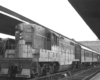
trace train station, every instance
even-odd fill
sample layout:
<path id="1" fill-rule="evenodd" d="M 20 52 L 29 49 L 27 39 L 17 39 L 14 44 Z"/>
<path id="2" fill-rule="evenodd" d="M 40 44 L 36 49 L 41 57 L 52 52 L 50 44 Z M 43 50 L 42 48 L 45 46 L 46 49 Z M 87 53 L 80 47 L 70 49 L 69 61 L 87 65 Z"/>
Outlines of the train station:
<path id="1" fill-rule="evenodd" d="M 78 13 L 78 14 L 92 31 L 96 36 L 97 38 L 96 40 L 88 41 L 89 40 L 77 41 L 76 39 L 70 38 L 52 29 L 40 24 L 40 23 L 33 21 L 33 19 L 28 18 L 19 13 L 8 8 L 0 5 L 0 33 L 14 37 L 12 38 L 5 38 L 5 39 L 0 37 L 0 80 L 99 80 L 100 78 L 100 33 L 99 29 L 100 23 L 100 0 L 66 0 L 67 3 L 71 5 L 74 10 L 74 11 Z M 69 16 L 73 15 L 74 14 L 70 14 Z M 84 32 L 85 34 L 85 30 L 83 30 Z M 79 37 L 82 38 L 83 36 Z"/>

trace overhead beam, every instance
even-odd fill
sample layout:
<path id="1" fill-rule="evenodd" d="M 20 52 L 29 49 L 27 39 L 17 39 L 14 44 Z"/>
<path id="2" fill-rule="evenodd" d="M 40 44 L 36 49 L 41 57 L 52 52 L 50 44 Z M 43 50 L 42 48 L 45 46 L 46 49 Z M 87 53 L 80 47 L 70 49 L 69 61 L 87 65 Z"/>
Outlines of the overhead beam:
<path id="1" fill-rule="evenodd" d="M 70 3 L 79 14 L 83 19 L 86 23 L 97 36 L 100 40 L 100 28 L 99 30 L 100 24 L 100 0 L 68 0 Z"/>

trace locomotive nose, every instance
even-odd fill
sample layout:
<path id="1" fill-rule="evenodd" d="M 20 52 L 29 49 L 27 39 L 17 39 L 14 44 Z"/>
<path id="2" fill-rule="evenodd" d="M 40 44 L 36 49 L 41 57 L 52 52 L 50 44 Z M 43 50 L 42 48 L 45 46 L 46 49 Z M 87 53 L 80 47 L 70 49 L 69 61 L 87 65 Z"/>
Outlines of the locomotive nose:
<path id="1" fill-rule="evenodd" d="M 21 58 L 23 59 L 18 60 L 20 59 L 12 59 L 14 60 L 10 59 L 5 59 L 1 61 L 3 62 L 0 62 L 0 76 L 13 77 L 17 77 L 20 78 L 18 77 L 26 78 L 30 78 L 31 76 L 30 72 L 31 74 L 31 66 L 32 60 L 30 59 L 25 59 Z"/>

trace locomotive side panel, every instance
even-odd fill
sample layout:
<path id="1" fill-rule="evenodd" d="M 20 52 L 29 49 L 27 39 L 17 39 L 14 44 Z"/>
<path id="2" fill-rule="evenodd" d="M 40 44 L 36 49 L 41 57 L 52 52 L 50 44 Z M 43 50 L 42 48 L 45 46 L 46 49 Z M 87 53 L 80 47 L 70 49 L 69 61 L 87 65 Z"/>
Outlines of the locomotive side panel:
<path id="1" fill-rule="evenodd" d="M 46 35 L 45 37 L 46 33 L 45 35 L 45 29 L 43 27 L 36 25 L 34 25 L 34 30 L 35 28 L 34 32 L 33 36 L 34 35 L 32 43 L 32 48 L 37 49 L 45 49 L 46 44 L 45 46 L 44 44 L 46 43 Z"/>
<path id="2" fill-rule="evenodd" d="M 65 65 L 70 64 L 72 64 L 72 61 L 75 60 L 74 49 L 74 45 L 72 45 L 70 40 L 66 39 L 60 39 L 59 42 L 59 46 L 61 49 L 61 53 L 65 54 L 64 57 L 65 58 L 62 58 L 65 64 Z"/>
<path id="3" fill-rule="evenodd" d="M 70 44 L 71 49 L 70 52 L 70 56 L 71 54 L 70 59 L 72 62 L 75 61 L 75 43 L 71 41 Z"/>
<path id="4" fill-rule="evenodd" d="M 69 69 L 72 64 L 72 63 L 75 59 L 74 45 L 74 44 L 75 43 L 71 42 L 72 41 L 66 38 L 60 38 L 59 41 L 59 46 L 61 54 L 60 58 L 59 56 L 60 60 L 59 62 L 60 64 L 60 72 L 61 70 L 65 70 Z M 73 44 L 72 45 L 72 43 L 73 43 Z"/>

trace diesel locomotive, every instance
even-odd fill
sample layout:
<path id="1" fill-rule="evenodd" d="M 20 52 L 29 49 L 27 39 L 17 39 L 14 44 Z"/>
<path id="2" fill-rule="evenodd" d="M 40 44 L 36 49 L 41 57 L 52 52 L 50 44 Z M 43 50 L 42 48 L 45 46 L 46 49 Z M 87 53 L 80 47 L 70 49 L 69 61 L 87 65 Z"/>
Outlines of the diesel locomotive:
<path id="1" fill-rule="evenodd" d="M 0 76 L 15 77 L 29 78 L 42 76 L 59 72 L 60 71 L 62 71 L 76 69 L 85 67 L 99 64 L 100 62 L 100 53 L 87 47 L 83 45 L 58 33 L 55 32 L 41 26 L 37 24 L 31 24 L 21 23 L 16 26 L 15 37 L 16 37 L 14 41 L 9 39 L 5 40 L 5 43 L 3 49 L 4 49 L 2 53 L 0 53 L 1 58 L 2 57 L 0 61 Z"/>

